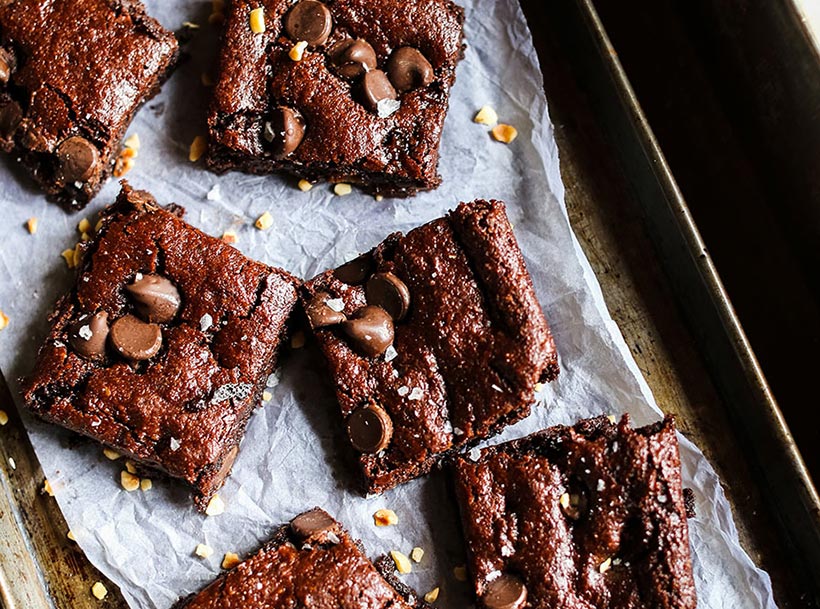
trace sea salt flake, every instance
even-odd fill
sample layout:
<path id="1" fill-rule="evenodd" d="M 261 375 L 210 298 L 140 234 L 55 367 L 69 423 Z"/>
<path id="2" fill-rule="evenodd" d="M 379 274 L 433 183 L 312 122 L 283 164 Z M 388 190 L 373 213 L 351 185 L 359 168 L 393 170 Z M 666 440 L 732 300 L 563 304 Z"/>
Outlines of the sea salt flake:
<path id="1" fill-rule="evenodd" d="M 407 395 L 409 393 L 410 389 L 406 386 L 402 386 L 397 389 L 397 391 L 398 395 L 403 397 Z"/>
<path id="2" fill-rule="evenodd" d="M 389 362 L 397 357 L 398 353 L 394 347 L 390 344 L 385 351 L 385 357 L 384 355 L 385 362 Z"/>
<path id="3" fill-rule="evenodd" d="M 202 332 L 207 331 L 213 324 L 213 319 L 211 315 L 206 313 L 200 318 L 200 328 Z"/>
<path id="4" fill-rule="evenodd" d="M 422 389 L 418 387 L 414 387 L 410 393 L 408 397 L 409 400 L 419 400 L 423 397 L 424 393 Z"/>
<path id="5" fill-rule="evenodd" d="M 275 387 L 279 384 L 280 380 L 278 372 L 276 372 L 269 375 L 266 381 L 266 386 L 269 388 Z"/>
<path id="6" fill-rule="evenodd" d="M 400 102 L 397 100 L 385 99 L 381 99 L 377 104 L 377 113 L 380 118 L 385 118 L 391 115 L 400 108 Z"/>
<path id="7" fill-rule="evenodd" d="M 497 385 L 492 383 L 491 388 L 498 392 L 503 392 L 503 389 Z"/>
<path id="8" fill-rule="evenodd" d="M 93 335 L 89 325 L 82 325 L 78 331 L 79 337 L 87 341 L 91 339 Z"/>
<path id="9" fill-rule="evenodd" d="M 339 538 L 334 532 L 331 531 L 327 533 L 327 538 L 329 542 L 336 545 L 340 543 L 340 539 Z"/>
<path id="10" fill-rule="evenodd" d="M 207 200 L 216 201 L 222 201 L 220 186 L 219 184 L 215 184 L 209 191 L 206 196 Z"/>
<path id="11" fill-rule="evenodd" d="M 501 576 L 501 571 L 499 570 L 494 570 L 487 574 L 486 579 L 487 582 L 491 582 Z"/>
<path id="12" fill-rule="evenodd" d="M 666 503 L 668 499 L 668 497 L 664 494 L 662 494 L 658 496 L 658 502 L 662 503 Z"/>
<path id="13" fill-rule="evenodd" d="M 336 312 L 340 312 L 344 310 L 344 302 L 340 297 L 335 299 L 328 299 L 325 303 L 330 309 Z"/>
<path id="14" fill-rule="evenodd" d="M 457 427 L 454 427 L 453 429 L 453 433 L 456 435 L 463 435 L 464 433 L 464 431 Z"/>
<path id="15" fill-rule="evenodd" d="M 171 437 L 170 442 L 170 449 L 173 453 L 174 452 L 179 449 L 181 445 L 180 441 L 173 437 Z"/>
<path id="16" fill-rule="evenodd" d="M 476 462 L 480 459 L 481 451 L 478 447 L 474 447 L 469 451 L 468 456 L 471 461 Z"/>
<path id="17" fill-rule="evenodd" d="M 605 484 L 603 480 L 602 479 L 598 479 L 597 484 L 597 491 L 603 491 L 605 487 Z"/>

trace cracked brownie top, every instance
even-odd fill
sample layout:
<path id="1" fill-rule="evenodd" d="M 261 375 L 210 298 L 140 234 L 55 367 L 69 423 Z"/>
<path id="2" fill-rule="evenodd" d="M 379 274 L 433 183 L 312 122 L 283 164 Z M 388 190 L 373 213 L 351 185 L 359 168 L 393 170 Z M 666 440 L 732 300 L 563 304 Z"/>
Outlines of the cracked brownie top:
<path id="1" fill-rule="evenodd" d="M 4 0 L 0 5 L 0 149 L 14 152 L 45 191 L 63 205 L 78 208 L 84 206 L 110 174 L 123 136 L 139 105 L 155 94 L 176 59 L 178 47 L 175 37 L 146 14 L 139 0 Z"/>
<path id="2" fill-rule="evenodd" d="M 23 384 L 26 407 L 43 418 L 96 439 L 140 464 L 187 481 L 194 489 L 195 500 L 201 509 L 230 472 L 249 416 L 275 366 L 277 349 L 286 331 L 286 322 L 296 301 L 297 280 L 285 272 L 248 259 L 237 250 L 181 221 L 182 208 L 161 209 L 146 191 L 134 191 L 125 183 L 116 203 L 105 211 L 94 238 L 86 243 L 74 288 L 59 300 L 51 317 L 51 330 L 39 353 L 33 374 Z"/>

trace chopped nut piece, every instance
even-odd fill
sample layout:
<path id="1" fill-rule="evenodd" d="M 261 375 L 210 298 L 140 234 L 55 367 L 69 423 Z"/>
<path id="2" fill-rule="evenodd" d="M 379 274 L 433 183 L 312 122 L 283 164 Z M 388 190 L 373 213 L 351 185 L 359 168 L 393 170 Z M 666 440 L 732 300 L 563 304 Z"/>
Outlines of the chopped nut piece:
<path id="1" fill-rule="evenodd" d="M 346 183 L 336 183 L 333 189 L 335 194 L 339 196 L 344 196 L 348 195 L 352 192 L 352 188 L 350 184 Z"/>
<path id="2" fill-rule="evenodd" d="M 189 151 L 189 162 L 197 162 L 205 153 L 207 148 L 207 138 L 202 135 L 197 135 L 192 142 Z"/>
<path id="3" fill-rule="evenodd" d="M 294 349 L 298 349 L 302 348 L 305 344 L 306 340 L 304 332 L 300 331 L 296 331 L 293 335 L 291 339 L 291 347 Z"/>
<path id="4" fill-rule="evenodd" d="M 108 592 L 105 586 L 101 582 L 97 582 L 92 585 L 91 591 L 92 595 L 99 600 L 103 600 L 106 596 Z"/>
<path id="5" fill-rule="evenodd" d="M 221 565 L 223 569 L 231 569 L 236 566 L 241 562 L 238 555 L 232 552 L 229 552 L 225 554 Z"/>
<path id="6" fill-rule="evenodd" d="M 141 142 L 139 136 L 135 133 L 130 136 L 124 141 L 123 145 L 127 148 L 134 151 L 134 152 L 138 152 L 141 146 Z"/>
<path id="7" fill-rule="evenodd" d="M 152 489 L 152 480 L 147 478 L 145 478 L 140 480 L 140 489 L 144 492 Z"/>
<path id="8" fill-rule="evenodd" d="M 379 202 L 383 201 L 384 197 L 380 194 L 376 194 L 375 197 L 374 197 L 377 202 Z"/>
<path id="9" fill-rule="evenodd" d="M 599 572 L 603 574 L 607 572 L 611 567 L 612 559 L 608 558 L 600 564 L 599 568 Z"/>
<path id="10" fill-rule="evenodd" d="M 262 230 L 266 230 L 270 228 L 273 224 L 273 218 L 269 211 L 265 211 L 262 215 L 257 218 L 254 224 L 257 229 Z"/>
<path id="11" fill-rule="evenodd" d="M 389 509 L 379 509 L 373 516 L 375 525 L 381 527 L 395 525 L 398 523 L 398 518 L 395 512 Z"/>
<path id="12" fill-rule="evenodd" d="M 410 557 L 415 563 L 420 563 L 422 559 L 424 554 L 424 550 L 419 547 L 414 547 L 410 553 Z"/>
<path id="13" fill-rule="evenodd" d="M 4 329 L 9 325 L 10 319 L 3 311 L 0 311 L 0 330 Z"/>
<path id="14" fill-rule="evenodd" d="M 194 29 L 195 30 L 200 28 L 199 24 L 193 22 L 187 21 L 182 22 L 183 27 L 190 29 Z"/>
<path id="15" fill-rule="evenodd" d="M 68 268 L 70 269 L 75 268 L 76 264 L 75 265 L 74 249 L 70 248 L 63 251 L 61 255 L 65 260 Z"/>
<path id="16" fill-rule="evenodd" d="M 140 484 L 140 480 L 138 476 L 132 474 L 127 471 L 121 471 L 121 484 L 124 489 L 129 492 L 135 491 L 139 488 Z"/>
<path id="17" fill-rule="evenodd" d="M 201 73 L 201 81 L 202 85 L 206 87 L 210 87 L 214 86 L 215 82 L 212 76 L 206 72 Z"/>
<path id="18" fill-rule="evenodd" d="M 112 174 L 116 177 L 122 177 L 131 170 L 132 170 L 135 165 L 134 159 L 124 155 L 120 155 L 115 162 L 115 166 Z"/>
<path id="19" fill-rule="evenodd" d="M 92 238 L 91 237 L 87 232 L 86 234 L 85 232 L 81 234 L 81 242 L 86 242 L 90 240 Z"/>
<path id="20" fill-rule="evenodd" d="M 42 491 L 43 492 L 53 497 L 54 495 L 53 489 L 48 479 L 46 479 L 43 484 Z"/>
<path id="21" fill-rule="evenodd" d="M 137 473 L 136 467 L 134 463 L 130 460 L 126 460 L 125 465 L 126 470 L 128 473 L 135 474 Z"/>
<path id="22" fill-rule="evenodd" d="M 74 267 L 79 267 L 82 261 L 83 253 L 82 242 L 78 242 L 75 247 L 73 251 L 73 257 Z"/>
<path id="23" fill-rule="evenodd" d="M 464 565 L 454 567 L 453 572 L 455 578 L 459 581 L 463 582 L 467 580 L 467 571 Z"/>
<path id="24" fill-rule="evenodd" d="M 109 448 L 104 448 L 103 453 L 107 459 L 114 461 L 120 459 L 122 455 L 121 455 L 115 451 Z"/>
<path id="25" fill-rule="evenodd" d="M 100 218 L 95 225 L 94 230 L 95 233 L 99 232 L 102 227 L 103 223 L 103 218 Z"/>
<path id="26" fill-rule="evenodd" d="M 82 218 L 78 224 L 77 229 L 79 233 L 87 233 L 91 230 L 91 226 L 90 221 L 86 218 Z"/>
<path id="27" fill-rule="evenodd" d="M 249 21 L 251 30 L 255 34 L 264 33 L 266 28 L 264 14 L 264 8 L 260 7 L 250 11 L 250 16 Z"/>
<path id="28" fill-rule="evenodd" d="M 35 234 L 37 229 L 38 223 L 38 218 L 32 217 L 27 220 L 26 225 L 27 229 L 30 234 Z"/>
<path id="29" fill-rule="evenodd" d="M 478 111 L 473 120 L 477 123 L 492 126 L 496 125 L 498 121 L 498 116 L 496 112 L 492 107 L 485 105 Z"/>
<path id="30" fill-rule="evenodd" d="M 231 244 L 236 243 L 238 239 L 237 235 L 234 231 L 230 230 L 226 230 L 223 234 L 221 238 L 223 242 Z"/>
<path id="31" fill-rule="evenodd" d="M 396 565 L 397 570 L 401 574 L 408 574 L 412 572 L 412 565 L 408 557 L 399 551 L 391 550 L 390 555 Z"/>
<path id="32" fill-rule="evenodd" d="M 214 495 L 209 502 L 206 508 L 205 512 L 207 516 L 216 516 L 224 513 L 225 509 L 225 505 L 223 500 L 218 495 Z"/>
<path id="33" fill-rule="evenodd" d="M 616 418 L 614 415 L 610 414 L 611 415 L 607 415 L 607 419 L 609 420 L 611 424 L 615 424 L 616 422 Z"/>
<path id="34" fill-rule="evenodd" d="M 72 530 L 69 530 L 67 534 L 67 538 L 72 541 L 76 542 L 76 538 Z"/>
<path id="35" fill-rule="evenodd" d="M 543 383 L 537 382 L 534 387 L 534 391 L 537 393 L 539 393 L 544 389 L 545 385 Z"/>
<path id="36" fill-rule="evenodd" d="M 308 43 L 305 41 L 299 41 L 293 46 L 289 52 L 289 56 L 292 60 L 297 62 L 302 60 L 304 53 L 308 46 Z"/>
<path id="37" fill-rule="evenodd" d="M 431 603 L 435 602 L 438 598 L 440 590 L 440 588 L 436 587 L 424 595 L 424 599 L 426 603 Z"/>
<path id="38" fill-rule="evenodd" d="M 268 391 L 264 391 L 262 397 L 263 401 L 267 402 L 271 400 L 272 398 L 272 394 Z"/>
<path id="39" fill-rule="evenodd" d="M 298 183 L 298 187 L 301 191 L 305 192 L 309 191 L 313 188 L 313 184 L 307 180 L 303 179 L 300 179 Z"/>
<path id="40" fill-rule="evenodd" d="M 4 426 L 8 423 L 9 419 L 8 415 L 4 410 L 0 410 L 0 426 Z"/>
<path id="41" fill-rule="evenodd" d="M 12 470 L 16 470 L 16 462 L 13 457 L 9 457 L 8 460 L 9 466 L 10 466 Z"/>
<path id="42" fill-rule="evenodd" d="M 510 125 L 504 124 L 497 124 L 491 131 L 493 138 L 498 141 L 504 143 L 509 144 L 517 137 L 518 133 L 516 128 Z"/>
<path id="43" fill-rule="evenodd" d="M 213 550 L 210 546 L 201 543 L 196 546 L 195 553 L 198 556 L 205 559 L 209 558 L 213 554 Z"/>

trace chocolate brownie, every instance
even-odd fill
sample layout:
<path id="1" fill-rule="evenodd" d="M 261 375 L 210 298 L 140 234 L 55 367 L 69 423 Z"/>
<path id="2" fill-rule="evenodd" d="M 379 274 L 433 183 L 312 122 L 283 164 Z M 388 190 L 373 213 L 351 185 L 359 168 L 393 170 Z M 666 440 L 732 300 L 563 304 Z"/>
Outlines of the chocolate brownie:
<path id="1" fill-rule="evenodd" d="M 353 540 L 340 524 L 318 507 L 298 516 L 275 532 L 272 538 L 261 550 L 220 577 L 199 593 L 177 603 L 174 609 L 290 609 L 296 607 L 315 609 L 433 609 L 411 590 L 397 581 L 394 565 L 383 559 L 373 563 L 367 558 L 359 542 Z"/>
<path id="2" fill-rule="evenodd" d="M 680 460 L 673 418 L 640 429 L 631 429 L 627 415 L 617 425 L 604 417 L 583 421 L 572 427 L 554 427 L 517 440 L 457 457 L 454 467 L 456 492 L 459 500 L 470 567 L 480 605 L 488 609 L 611 607 L 621 609 L 694 609 L 697 604 L 691 564 L 686 508 L 681 483 Z"/>
<path id="3" fill-rule="evenodd" d="M 283 271 L 245 258 L 239 251 L 181 221 L 182 208 L 162 209 L 147 192 L 132 190 L 125 182 L 116 203 L 105 210 L 97 234 L 86 245 L 74 288 L 57 302 L 47 339 L 40 349 L 33 374 L 22 383 L 25 405 L 38 416 L 95 439 L 140 464 L 186 481 L 193 489 L 195 503 L 202 510 L 232 468 L 249 417 L 275 365 L 278 347 L 286 331 L 286 322 L 297 300 L 297 280 Z"/>
<path id="4" fill-rule="evenodd" d="M 236 169 L 262 175 L 280 169 L 310 181 L 355 182 L 371 193 L 402 197 L 439 186 L 441 179 L 437 172 L 440 140 L 458 62 L 463 54 L 462 32 L 463 10 L 448 0 L 298 0 L 233 0 L 226 20 L 217 83 L 209 117 L 208 167 L 218 172 Z M 262 11 L 263 31 L 252 27 L 251 10 Z"/>
<path id="5" fill-rule="evenodd" d="M 302 297 L 308 320 L 328 363 L 351 443 L 357 452 L 368 492 L 379 492 L 426 473 L 447 454 L 496 433 L 529 414 L 536 383 L 553 380 L 559 372 L 555 346 L 502 202 L 477 201 L 461 205 L 447 216 L 410 231 L 407 235 L 393 234 L 369 253 L 315 278 L 304 286 Z"/>
<path id="6" fill-rule="evenodd" d="M 175 37 L 147 15 L 139 0 L 7 0 L 0 3 L 0 149 L 13 154 L 29 171 L 35 180 L 50 197 L 68 208 L 82 208 L 99 190 L 111 173 L 124 135 L 138 107 L 157 92 L 177 59 L 178 47 Z"/>

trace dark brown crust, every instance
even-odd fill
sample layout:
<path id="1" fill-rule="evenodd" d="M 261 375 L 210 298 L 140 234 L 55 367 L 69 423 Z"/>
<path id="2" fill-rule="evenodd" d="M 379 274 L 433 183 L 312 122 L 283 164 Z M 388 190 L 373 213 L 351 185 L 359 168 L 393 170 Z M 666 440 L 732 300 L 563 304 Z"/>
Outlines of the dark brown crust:
<path id="1" fill-rule="evenodd" d="M 25 406 L 40 417 L 96 439 L 138 463 L 191 484 L 198 507 L 202 509 L 230 472 L 231 454 L 242 440 L 246 423 L 255 405 L 259 405 L 266 380 L 275 365 L 278 348 L 287 330 L 286 322 L 296 300 L 297 280 L 285 272 L 247 259 L 239 251 L 183 222 L 179 206 L 170 211 L 160 208 L 146 192 L 134 191 L 125 183 L 116 204 L 105 210 L 101 229 L 87 245 L 74 289 L 59 300 L 51 317 L 51 330 L 39 352 L 33 374 L 22 382 Z M 133 367 L 109 351 L 101 363 L 83 359 L 68 346 L 68 328 L 82 316 L 105 310 L 111 321 L 133 309 L 122 288 L 139 272 L 164 274 L 178 287 L 184 302 L 175 320 L 162 326 L 164 347 L 153 359 Z M 213 325 L 203 330 L 200 322 L 206 313 L 212 317 Z M 221 400 L 231 386 L 237 389 L 234 395 Z"/>
<path id="2" fill-rule="evenodd" d="M 209 147 L 207 159 L 209 168 L 219 173 L 234 169 L 262 175 L 281 170 L 311 181 L 325 180 L 357 183 L 369 192 L 393 196 L 409 196 L 420 190 L 436 188 L 441 180 L 437 172 L 440 140 L 457 65 L 464 52 L 462 40 L 463 10 L 448 0 L 337 0 L 326 2 L 334 18 L 334 30 L 329 40 L 316 52 L 308 51 L 300 62 L 293 62 L 287 55 L 293 44 L 282 31 L 282 18 L 291 4 L 290 0 L 234 0 L 226 18 L 219 72 L 209 117 Z M 400 110 L 382 119 L 356 101 L 355 85 L 337 77 L 329 68 L 325 53 L 334 43 L 349 36 L 366 39 L 375 50 L 382 69 L 393 49 L 407 45 L 420 49 L 434 66 L 436 77 L 430 85 L 402 94 Z M 293 154 L 278 161 L 264 148 L 261 136 L 266 115 L 278 104 L 298 108 L 308 124 L 304 139 Z M 253 7 L 264 6 L 267 28 L 264 34 L 252 34 L 248 24 L 248 12 Z"/>
<path id="3" fill-rule="evenodd" d="M 111 174 L 123 138 L 138 108 L 157 93 L 177 61 L 178 45 L 174 35 L 145 13 L 142 3 L 137 0 L 73 0 L 69 2 L 43 2 L 39 0 L 13 0 L 0 3 L 0 45 L 16 56 L 17 67 L 8 86 L 0 84 L 0 104 L 13 100 L 23 108 L 24 118 L 12 137 L 0 136 L 0 148 L 18 158 L 49 197 L 67 208 L 81 209 L 98 191 Z M 98 148 L 100 160 L 92 176 L 84 183 L 62 183 L 57 174 L 56 149 L 64 139 L 79 134 Z"/>
<path id="4" fill-rule="evenodd" d="M 536 382 L 553 380 L 558 374 L 558 361 L 554 343 L 501 201 L 478 201 L 461 205 L 448 216 L 410 231 L 407 235 L 393 234 L 372 252 L 376 272 L 392 272 L 407 284 L 412 299 L 407 317 L 395 324 L 397 358 L 387 362 L 384 357 L 370 358 L 358 353 L 338 327 L 315 328 L 313 333 L 328 362 L 342 416 L 346 419 L 358 406 L 376 403 L 392 417 L 394 435 L 387 449 L 378 454 L 359 456 L 366 491 L 377 493 L 424 474 L 449 455 L 494 434 L 529 414 Z M 343 301 L 348 316 L 365 304 L 364 287 L 344 284 L 329 270 L 304 285 L 303 304 L 322 290 Z"/>
<path id="5" fill-rule="evenodd" d="M 618 425 L 603 417 L 582 421 L 573 427 L 558 426 L 472 454 L 458 456 L 453 467 L 470 567 L 479 600 L 488 582 L 502 573 L 511 573 L 526 582 L 529 606 L 577 609 L 592 607 L 617 607 L 621 609 L 694 609 L 697 604 L 692 570 L 684 494 L 681 485 L 680 461 L 673 417 L 641 429 L 631 429 L 626 415 Z M 588 507 L 580 509 L 580 517 L 566 517 L 560 505 L 564 493 L 584 495 Z"/>

